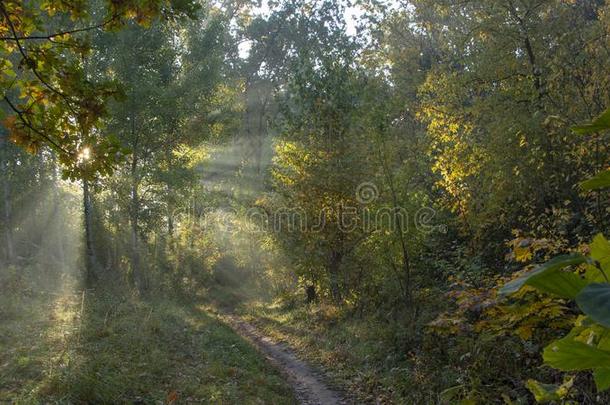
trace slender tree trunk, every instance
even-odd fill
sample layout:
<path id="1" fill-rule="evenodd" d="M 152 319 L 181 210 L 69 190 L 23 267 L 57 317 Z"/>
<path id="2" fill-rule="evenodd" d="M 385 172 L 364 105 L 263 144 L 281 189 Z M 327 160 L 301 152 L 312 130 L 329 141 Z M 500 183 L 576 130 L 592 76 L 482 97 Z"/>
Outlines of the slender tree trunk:
<path id="1" fill-rule="evenodd" d="M 63 226 L 64 226 L 63 222 L 59 220 L 60 214 L 60 209 L 61 199 L 59 193 L 59 184 L 58 175 L 59 167 L 57 164 L 56 154 L 52 154 L 52 159 L 53 165 L 52 170 L 53 198 L 53 219 L 55 223 L 56 230 L 58 231 L 57 235 L 63 235 Z M 58 240 L 58 256 L 61 268 L 65 270 L 66 263 L 65 256 L 64 239 L 60 237 Z"/>
<path id="2" fill-rule="evenodd" d="M 171 213 L 168 213 L 167 220 L 168 240 L 169 238 L 170 242 L 173 237 L 174 231 L 174 226 L 173 217 Z"/>
<path id="3" fill-rule="evenodd" d="M 403 293 L 404 297 L 405 306 L 410 308 L 411 302 L 411 270 L 410 259 L 406 239 L 404 233 L 402 220 L 398 214 L 397 219 L 396 230 L 400 243 L 402 254 L 402 264 L 401 264 L 404 281 L 405 288 Z M 395 210 L 397 206 L 395 202 Z"/>
<path id="4" fill-rule="evenodd" d="M 139 238 L 138 232 L 139 230 L 139 220 L 140 202 L 138 189 L 139 187 L 139 182 L 137 172 L 138 159 L 134 152 L 131 168 L 131 192 L 130 215 L 131 239 L 132 265 L 133 274 L 136 287 L 140 293 L 144 293 L 147 288 L 146 280 L 142 269 L 141 262 Z"/>
<path id="5" fill-rule="evenodd" d="M 395 224 L 395 233 L 400 244 L 402 259 L 401 267 L 403 280 L 400 284 L 404 285 L 403 292 L 403 298 L 405 306 L 409 308 L 411 304 L 411 268 L 410 257 L 408 247 L 408 243 L 405 236 L 404 229 L 406 224 L 404 224 L 401 212 L 399 212 L 400 206 L 393 175 L 387 161 L 385 150 L 385 144 L 382 144 L 380 149 L 383 148 L 380 152 L 380 156 L 384 173 L 389 186 L 396 223 Z"/>
<path id="6" fill-rule="evenodd" d="M 265 96 L 261 106 L 261 110 L 259 113 L 259 118 L 257 138 L 256 149 L 257 147 L 256 156 L 256 174 L 260 176 L 262 168 L 263 147 L 265 135 L 265 125 L 264 119 L 266 114 L 267 102 L 267 97 Z"/>
<path id="7" fill-rule="evenodd" d="M 306 286 L 306 300 L 307 304 L 313 303 L 313 302 L 317 300 L 317 296 L 315 284 L 314 285 L 313 283 Z"/>
<path id="8" fill-rule="evenodd" d="M 3 219 L 5 231 L 6 257 L 7 264 L 13 263 L 15 254 L 14 247 L 12 220 L 11 191 L 11 186 L 9 177 L 10 171 L 8 156 L 8 142 L 5 134 L 0 134 L 0 166 L 2 182 L 3 202 Z"/>
<path id="9" fill-rule="evenodd" d="M 86 272 L 85 277 L 85 281 L 87 285 L 92 285 L 97 279 L 95 265 L 96 267 L 96 259 L 93 245 L 92 224 L 92 206 L 89 188 L 89 184 L 87 180 L 83 180 L 83 205 L 84 219 L 85 241 L 85 268 Z"/>
<path id="10" fill-rule="evenodd" d="M 133 279 L 136 287 L 140 293 L 144 293 L 146 289 L 146 281 L 142 270 L 140 253 L 139 248 L 139 235 L 138 237 L 140 202 L 139 196 L 138 159 L 139 134 L 136 128 L 136 119 L 135 114 L 131 113 L 131 133 L 133 141 L 133 152 L 130 171 L 131 179 L 131 198 L 129 210 L 131 249 L 131 260 Z"/>
<path id="11" fill-rule="evenodd" d="M 546 88 L 546 81 L 543 75 L 542 67 L 535 53 L 530 36 L 531 29 L 527 25 L 527 21 L 519 15 L 518 8 L 512 0 L 508 0 L 509 12 L 518 24 L 528 62 L 530 67 L 533 80 L 533 85 L 536 92 L 536 100 L 534 104 L 535 108 L 541 112 L 546 112 L 545 99 L 556 106 L 552 98 L 550 98 Z M 540 140 L 546 152 L 544 159 L 547 167 L 547 173 L 561 173 L 561 167 L 557 167 L 554 155 L 555 146 L 552 137 L 548 131 L 540 130 Z M 546 206 L 553 204 L 554 187 L 559 186 L 557 176 L 550 176 L 546 175 L 545 180 L 542 184 L 542 203 Z"/>
<path id="12" fill-rule="evenodd" d="M 342 299 L 342 295 L 341 290 L 339 284 L 339 275 L 340 267 L 343 256 L 340 251 L 332 250 L 329 257 L 328 269 L 329 275 L 331 296 L 334 302 L 337 304 L 341 303 Z"/>
<path id="13" fill-rule="evenodd" d="M 174 234 L 174 226 L 173 209 L 173 205 L 168 199 L 167 208 L 167 239 L 170 244 Z M 169 185 L 167 185 L 166 188 L 167 195 L 170 196 L 172 192 L 172 191 Z"/>

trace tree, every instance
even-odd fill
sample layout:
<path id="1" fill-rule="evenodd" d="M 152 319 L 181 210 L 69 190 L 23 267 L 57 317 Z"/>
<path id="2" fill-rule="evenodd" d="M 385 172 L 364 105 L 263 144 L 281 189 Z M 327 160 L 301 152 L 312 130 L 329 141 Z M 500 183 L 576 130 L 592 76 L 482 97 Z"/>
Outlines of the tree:
<path id="1" fill-rule="evenodd" d="M 129 224 L 128 236 L 125 240 L 128 248 L 130 280 L 142 294 L 148 290 L 151 262 L 148 256 L 150 239 L 157 244 L 160 224 L 165 223 L 168 229 L 165 236 L 173 232 L 173 212 L 188 205 L 188 196 L 195 192 L 201 144 L 211 138 L 222 136 L 221 125 L 232 119 L 232 112 L 226 107 L 234 102 L 229 91 L 226 98 L 222 97 L 226 78 L 222 66 L 224 51 L 225 29 L 224 16 L 211 9 L 201 9 L 197 14 L 197 19 L 178 26 L 170 22 L 157 21 L 146 27 L 129 23 L 120 33 L 102 33 L 94 40 L 95 58 L 89 69 L 91 76 L 116 80 L 123 83 L 124 101 L 109 103 L 110 116 L 104 119 L 101 133 L 127 147 L 130 152 L 124 163 L 118 163 L 114 177 L 98 181 L 102 191 L 98 199 L 99 207 L 105 211 L 119 211 L 105 217 L 114 219 L 111 224 L 105 224 L 117 232 L 115 237 L 122 237 L 121 221 L 127 220 Z M 119 261 L 116 253 L 105 259 L 116 265 Z M 213 114 L 228 109 L 226 117 L 221 114 Z M 180 196 L 185 196 L 185 201 L 180 201 Z M 104 188 L 113 192 L 103 192 Z M 123 251 L 116 248 L 110 251 Z"/>
<path id="2" fill-rule="evenodd" d="M 555 1 L 538 2 L 500 0 L 489 2 L 472 1 L 464 3 L 417 1 L 412 9 L 391 11 L 381 22 L 372 54 L 388 59 L 391 79 L 409 109 L 409 117 L 426 125 L 429 150 L 444 206 L 458 214 L 462 236 L 470 241 L 470 252 L 493 250 L 484 247 L 487 240 L 494 241 L 516 228 L 524 228 L 543 221 L 554 225 L 541 227 L 548 237 L 558 237 L 562 228 L 577 229 L 591 227 L 582 220 L 594 213 L 594 205 L 570 187 L 575 173 L 591 173 L 591 162 L 601 160 L 584 158 L 595 152 L 597 139 L 576 139 L 569 134 L 569 125 L 598 114 L 604 106 L 605 90 L 595 78 L 600 78 L 607 55 L 598 53 L 605 38 L 603 8 L 598 2 L 586 1 L 577 6 Z M 556 212 L 565 210 L 570 226 L 554 215 L 540 214 L 552 206 Z M 485 255 L 492 263 L 500 252 Z M 576 232 L 568 233 L 568 238 L 574 238 Z"/>
<path id="3" fill-rule="evenodd" d="M 358 115 L 362 96 L 361 90 L 365 79 L 351 66 L 354 62 L 354 44 L 345 36 L 340 6 L 324 2 L 310 14 L 303 9 L 297 24 L 302 30 L 299 37 L 309 41 L 294 41 L 296 56 L 290 66 L 296 74 L 292 76 L 281 104 L 281 133 L 273 173 L 276 187 L 288 210 L 298 216 L 290 219 L 275 218 L 283 232 L 280 237 L 290 244 L 296 244 L 307 258 L 300 266 L 312 281 L 319 281 L 312 270 L 319 266 L 325 269 L 323 273 L 333 300 L 338 303 L 342 302 L 345 292 L 341 286 L 341 267 L 345 259 L 363 239 L 367 232 L 353 210 L 361 206 L 356 197 L 357 185 L 365 181 L 367 149 L 363 133 L 358 132 Z"/>
<path id="4" fill-rule="evenodd" d="M 194 2 L 181 0 L 169 1 L 107 1 L 102 9 L 81 0 L 72 2 L 34 1 L 25 3 L 18 1 L 3 1 L 0 7 L 0 54 L 3 71 L 0 82 L 4 102 L 10 112 L 4 121 L 14 142 L 35 153 L 42 145 L 52 148 L 66 168 L 66 174 L 74 178 L 79 178 L 83 175 L 78 165 L 79 154 L 87 147 L 92 158 L 84 175 L 91 176 L 97 173 L 109 174 L 121 151 L 120 146 L 114 140 L 101 136 L 97 128 L 100 120 L 107 112 L 107 100 L 121 94 L 113 81 L 92 81 L 86 74 L 82 61 L 90 52 L 90 47 L 83 35 L 96 30 L 119 29 L 130 19 L 147 26 L 160 14 L 169 19 L 193 16 L 198 7 Z"/>
<path id="5" fill-rule="evenodd" d="M 610 375 L 608 371 L 610 360 L 608 333 L 610 326 L 610 284 L 608 276 L 610 269 L 610 242 L 600 233 L 594 237 L 589 247 L 589 255 L 584 255 L 578 252 L 557 256 L 543 264 L 526 272 L 504 286 L 500 292 L 505 295 L 514 293 L 527 285 L 548 294 L 575 301 L 583 315 L 578 317 L 572 330 L 563 338 L 553 341 L 544 349 L 543 356 L 546 364 L 563 371 L 592 370 L 597 388 L 600 392 L 610 388 Z M 610 129 L 610 109 L 590 123 L 573 129 L 580 135 L 585 135 L 597 132 L 603 132 Z M 610 170 L 605 170 L 594 177 L 583 182 L 579 185 L 586 190 L 601 190 L 610 187 Z M 540 392 L 541 385 L 536 381 L 530 380 L 527 385 L 539 401 L 544 399 Z M 579 269 L 582 276 L 568 269 L 571 268 Z M 549 389 L 541 390 L 546 394 Z"/>

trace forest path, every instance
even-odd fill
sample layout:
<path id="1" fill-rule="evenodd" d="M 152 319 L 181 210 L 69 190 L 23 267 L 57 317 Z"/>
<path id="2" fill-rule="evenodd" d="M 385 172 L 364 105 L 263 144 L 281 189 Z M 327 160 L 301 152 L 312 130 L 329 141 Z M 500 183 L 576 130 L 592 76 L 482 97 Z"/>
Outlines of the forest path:
<path id="1" fill-rule="evenodd" d="M 329 387 L 324 381 L 324 376 L 317 372 L 309 365 L 298 358 L 290 348 L 285 345 L 272 341 L 269 337 L 265 336 L 251 324 L 233 315 L 225 315 L 225 320 L 236 332 L 249 341 L 263 353 L 269 362 L 279 369 L 292 387 L 298 402 L 303 405 L 339 405 L 351 403 L 337 392 Z"/>

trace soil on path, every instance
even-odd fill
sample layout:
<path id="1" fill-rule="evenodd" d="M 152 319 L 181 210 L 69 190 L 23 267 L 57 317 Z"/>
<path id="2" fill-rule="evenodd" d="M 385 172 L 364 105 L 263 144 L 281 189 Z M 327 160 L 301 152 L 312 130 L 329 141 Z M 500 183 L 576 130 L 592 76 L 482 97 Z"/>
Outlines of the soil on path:
<path id="1" fill-rule="evenodd" d="M 226 318 L 234 330 L 242 336 L 252 342 L 265 356 L 273 365 L 279 369 L 293 388 L 298 402 L 303 405 L 341 405 L 350 403 L 338 392 L 330 388 L 324 381 L 324 376 L 317 372 L 310 366 L 295 355 L 293 351 L 284 345 L 275 342 L 263 335 L 251 324 L 233 315 L 228 315 Z"/>

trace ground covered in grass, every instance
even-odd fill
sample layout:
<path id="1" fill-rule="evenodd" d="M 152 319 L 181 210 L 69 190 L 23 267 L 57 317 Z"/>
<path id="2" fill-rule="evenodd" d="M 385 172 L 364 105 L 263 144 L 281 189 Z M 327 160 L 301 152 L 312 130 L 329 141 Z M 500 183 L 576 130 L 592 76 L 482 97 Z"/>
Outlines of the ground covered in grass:
<path id="1" fill-rule="evenodd" d="M 275 341 L 287 343 L 303 358 L 323 369 L 335 385 L 340 386 L 363 403 L 425 403 L 424 398 L 420 398 L 421 402 L 414 401 L 414 394 L 418 391 L 409 386 L 414 382 L 411 375 L 415 370 L 406 353 L 402 356 L 389 350 L 395 338 L 391 329 L 387 325 L 371 324 L 372 319 L 358 319 L 345 316 L 334 307 L 324 305 L 307 307 L 289 308 L 279 305 L 260 305 L 247 310 L 243 317 L 254 324 Z M 430 394 L 427 403 L 437 403 L 437 398 L 432 393 L 434 387 L 428 387 Z"/>
<path id="2" fill-rule="evenodd" d="M 364 403 L 389 404 L 418 403 L 499 403 L 524 404 L 531 403 L 531 398 L 520 382 L 528 377 L 517 374 L 523 367 L 523 360 L 517 343 L 509 339 L 500 340 L 468 339 L 457 341 L 439 339 L 424 332 L 426 319 L 422 317 L 416 321 L 405 319 L 358 314 L 346 307 L 340 308 L 328 304 L 292 305 L 278 303 L 253 306 L 244 310 L 244 318 L 256 326 L 275 341 L 284 342 L 296 350 L 301 357 L 326 370 L 331 380 Z"/>
<path id="3" fill-rule="evenodd" d="M 0 402 L 23 403 L 146 403 L 285 404 L 294 402 L 290 389 L 276 371 L 268 365 L 250 345 L 215 317 L 202 309 L 176 300 L 159 298 L 144 300 L 116 292 L 82 292 L 72 289 L 58 292 L 28 291 L 3 295 L 0 313 Z"/>

